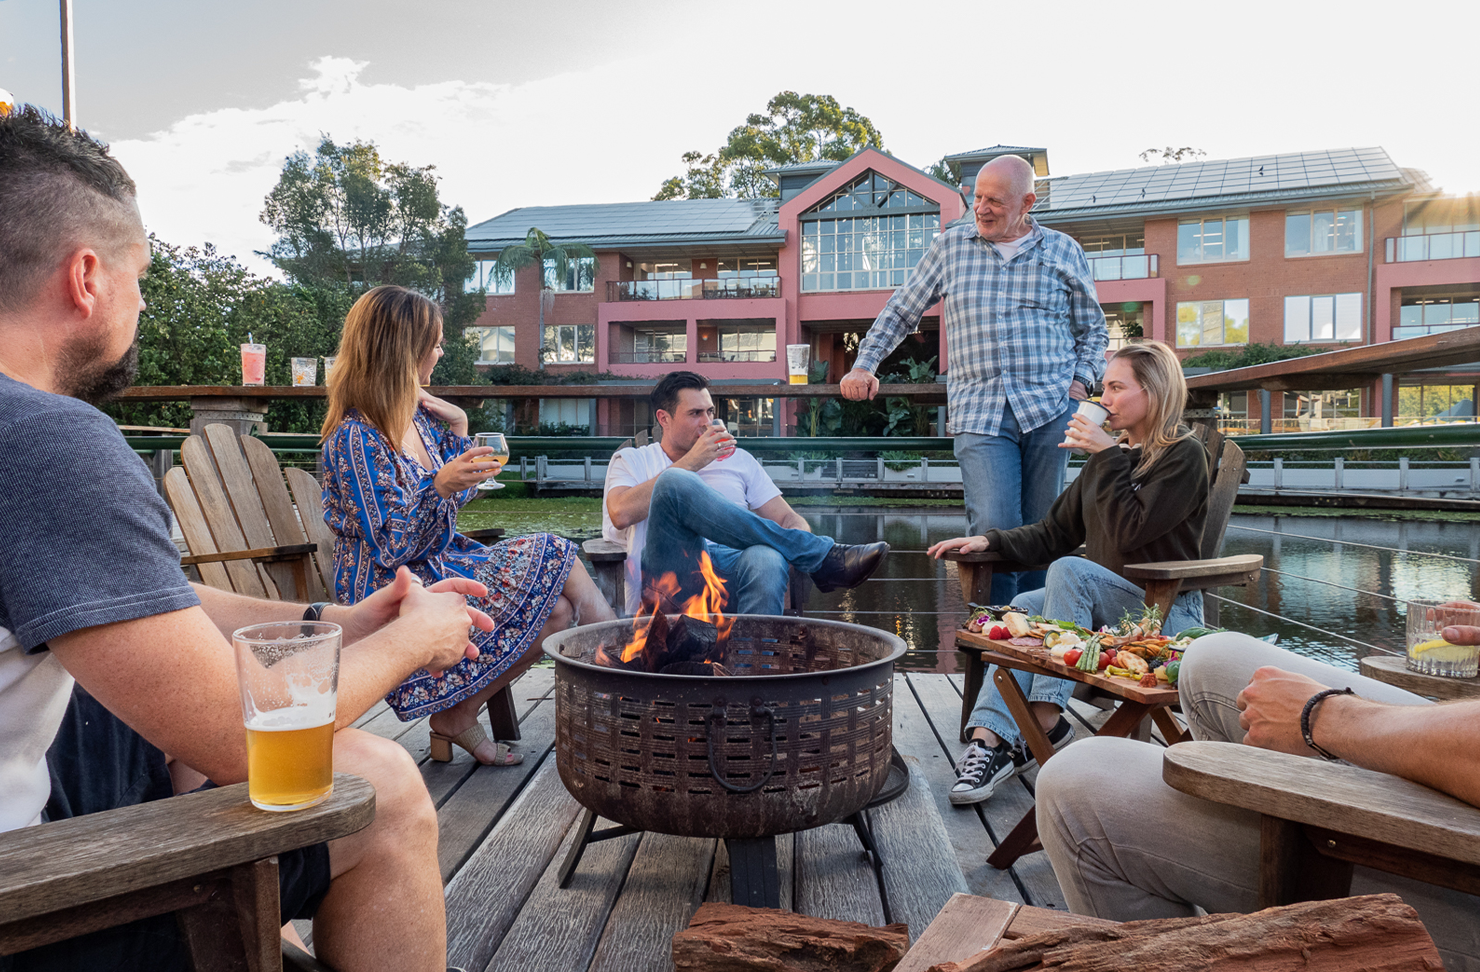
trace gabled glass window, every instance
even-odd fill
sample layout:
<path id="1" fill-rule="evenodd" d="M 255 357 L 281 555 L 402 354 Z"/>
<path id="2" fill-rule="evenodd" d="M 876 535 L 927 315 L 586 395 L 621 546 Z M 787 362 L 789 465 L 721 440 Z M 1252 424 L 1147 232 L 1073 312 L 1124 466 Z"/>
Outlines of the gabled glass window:
<path id="1" fill-rule="evenodd" d="M 901 286 L 940 230 L 939 205 L 872 171 L 801 216 L 802 286 L 803 292 L 890 289 Z"/>

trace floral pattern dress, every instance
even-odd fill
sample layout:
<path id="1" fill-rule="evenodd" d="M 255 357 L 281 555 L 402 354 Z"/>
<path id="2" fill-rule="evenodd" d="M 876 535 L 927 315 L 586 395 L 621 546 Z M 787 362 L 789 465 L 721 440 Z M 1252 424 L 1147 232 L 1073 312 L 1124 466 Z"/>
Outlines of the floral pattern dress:
<path id="1" fill-rule="evenodd" d="M 335 595 L 341 603 L 356 603 L 390 582 L 399 566 L 406 565 L 427 585 L 454 575 L 475 579 L 489 588 L 487 596 L 468 599 L 495 621 L 493 632 L 475 631 L 473 641 L 481 653 L 437 675 L 419 669 L 386 697 L 401 720 L 409 721 L 443 710 L 473 695 L 512 666 L 542 629 L 554 609 L 578 554 L 573 543 L 547 533 L 524 536 L 485 546 L 456 533 L 457 510 L 478 494 L 474 487 L 445 499 L 434 489 L 434 476 L 444 463 L 472 447 L 472 439 L 453 434 L 448 425 L 419 407 L 412 421 L 435 465 L 430 470 L 389 442 L 353 408 L 325 441 L 323 499 L 325 521 L 334 533 Z"/>

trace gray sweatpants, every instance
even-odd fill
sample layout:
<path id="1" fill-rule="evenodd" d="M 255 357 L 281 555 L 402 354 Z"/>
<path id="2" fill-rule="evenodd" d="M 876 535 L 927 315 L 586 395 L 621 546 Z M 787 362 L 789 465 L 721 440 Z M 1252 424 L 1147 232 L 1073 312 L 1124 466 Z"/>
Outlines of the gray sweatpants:
<path id="1" fill-rule="evenodd" d="M 1042 767 L 1036 784 L 1037 818 L 1042 841 L 1072 911 L 1117 920 L 1189 916 L 1199 912 L 1250 912 L 1256 907 L 1260 828 L 1258 814 L 1185 795 L 1162 782 L 1162 747 L 1125 739 L 1096 737 L 1070 745 Z M 1178 688 L 1195 739 L 1242 742 L 1235 699 L 1257 668 L 1269 665 L 1305 675 L 1332 687 L 1351 687 L 1362 697 L 1399 704 L 1429 704 L 1426 700 L 1389 685 L 1295 655 L 1246 635 L 1225 632 L 1200 641 L 1184 662 Z M 1480 898 L 1359 867 L 1354 874 L 1352 894 L 1395 892 L 1418 911 L 1450 970 L 1480 971 Z"/>

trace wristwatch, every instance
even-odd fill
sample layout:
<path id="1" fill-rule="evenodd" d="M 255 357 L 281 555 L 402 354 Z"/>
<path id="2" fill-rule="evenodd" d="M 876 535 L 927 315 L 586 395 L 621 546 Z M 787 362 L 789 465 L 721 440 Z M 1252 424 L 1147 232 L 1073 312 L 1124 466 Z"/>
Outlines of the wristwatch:
<path id="1" fill-rule="evenodd" d="M 322 611 L 334 602 L 315 602 L 306 609 L 301 620 L 309 622 L 316 622 L 322 620 Z"/>

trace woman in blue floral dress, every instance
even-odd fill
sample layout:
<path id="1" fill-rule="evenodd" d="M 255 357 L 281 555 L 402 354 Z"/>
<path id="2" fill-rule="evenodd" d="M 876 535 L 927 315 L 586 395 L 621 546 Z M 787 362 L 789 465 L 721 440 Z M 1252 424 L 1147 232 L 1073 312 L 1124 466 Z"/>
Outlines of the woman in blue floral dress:
<path id="1" fill-rule="evenodd" d="M 433 759 L 448 760 L 454 743 L 489 765 L 514 765 L 522 756 L 488 740 L 477 719 L 480 705 L 534 662 L 545 637 L 572 624 L 607 620 L 615 616 L 576 557 L 575 544 L 550 534 L 534 534 L 485 546 L 456 533 L 456 512 L 476 495 L 476 485 L 501 469 L 484 458 L 494 450 L 472 446 L 464 410 L 428 394 L 424 388 L 441 353 L 442 323 L 436 304 L 403 287 L 381 286 L 362 296 L 347 315 L 335 366 L 328 379 L 329 407 L 323 430 L 323 513 L 335 536 L 335 594 L 342 603 L 355 603 L 392 580 L 399 566 L 406 565 L 427 585 L 454 574 L 475 579 L 487 587 L 487 595 L 470 600 L 496 624 L 493 632 L 474 632 L 480 654 L 438 674 L 420 670 L 386 697 L 402 721 L 430 716 Z"/>

